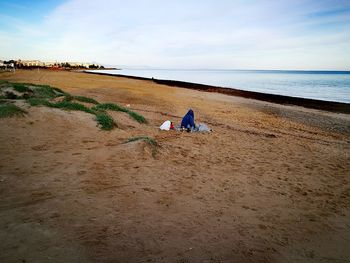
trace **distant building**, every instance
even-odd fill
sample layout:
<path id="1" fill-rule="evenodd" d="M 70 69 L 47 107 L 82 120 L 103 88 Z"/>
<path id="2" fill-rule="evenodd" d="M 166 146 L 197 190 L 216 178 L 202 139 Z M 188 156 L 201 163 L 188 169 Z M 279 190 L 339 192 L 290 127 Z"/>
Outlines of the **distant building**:
<path id="1" fill-rule="evenodd" d="M 58 63 L 56 62 L 42 62 L 43 66 L 46 67 L 52 67 L 56 65 Z"/>
<path id="2" fill-rule="evenodd" d="M 3 69 L 5 69 L 12 68 L 10 69 L 14 68 L 15 64 L 11 61 L 0 61 L 0 67 Z"/>
<path id="3" fill-rule="evenodd" d="M 73 67 L 88 68 L 92 65 L 94 65 L 90 63 L 74 62 L 68 62 L 72 68 Z"/>
<path id="4" fill-rule="evenodd" d="M 33 67 L 43 66 L 43 63 L 41 61 L 37 60 L 19 60 L 18 63 L 19 61 L 19 65 L 26 67 L 31 67 L 35 66 Z"/>
<path id="5" fill-rule="evenodd" d="M 62 67 L 67 68 L 87 68 L 85 69 L 92 68 L 101 68 L 101 65 L 89 63 L 81 62 L 51 62 L 44 62 L 37 60 L 18 60 L 17 59 L 16 64 L 19 68 L 33 67 L 37 67 L 56 68 Z"/>

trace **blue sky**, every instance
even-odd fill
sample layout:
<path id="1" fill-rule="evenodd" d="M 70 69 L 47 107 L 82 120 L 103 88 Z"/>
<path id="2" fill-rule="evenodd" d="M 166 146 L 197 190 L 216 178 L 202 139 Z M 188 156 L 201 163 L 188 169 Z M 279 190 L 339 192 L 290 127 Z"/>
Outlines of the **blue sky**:
<path id="1" fill-rule="evenodd" d="M 0 0 L 0 59 L 40 59 L 46 61 L 77 61 L 96 62 L 119 66 L 169 68 L 213 68 L 236 69 L 301 69 L 350 70 L 350 1 L 334 0 L 297 0 L 293 1 L 271 0 L 178 0 L 171 1 L 157 0 L 102 0 L 98 1 L 86 0 L 26 0 L 14 1 Z"/>

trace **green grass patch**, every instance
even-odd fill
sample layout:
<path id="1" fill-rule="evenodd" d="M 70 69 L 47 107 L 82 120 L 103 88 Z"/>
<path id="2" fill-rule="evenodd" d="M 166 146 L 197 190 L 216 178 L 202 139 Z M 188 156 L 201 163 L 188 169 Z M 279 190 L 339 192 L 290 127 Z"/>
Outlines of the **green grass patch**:
<path id="1" fill-rule="evenodd" d="M 0 81 L 0 87 L 1 89 L 6 88 L 12 88 L 16 91 L 20 93 L 21 93 L 21 95 L 17 95 L 12 92 L 9 91 L 5 92 L 9 94 L 5 94 L 7 99 L 27 99 L 31 98 L 46 99 L 52 99 L 61 96 L 63 96 L 70 95 L 58 88 L 54 88 L 47 85 L 40 85 L 28 83 L 11 83 L 6 81 L 2 81 L 1 83 Z"/>
<path id="2" fill-rule="evenodd" d="M 52 99 L 59 96 L 62 96 L 62 94 L 57 94 L 54 89 L 49 86 L 43 85 L 41 86 L 35 86 L 35 88 L 33 90 L 33 97 L 37 98 Z"/>
<path id="3" fill-rule="evenodd" d="M 95 106 L 94 105 L 94 109 L 99 110 L 110 110 L 115 111 L 128 112 L 128 109 L 117 104 L 113 103 L 101 103 L 103 104 L 99 104 Z"/>
<path id="4" fill-rule="evenodd" d="M 96 115 L 96 120 L 101 127 L 101 129 L 106 130 L 111 130 L 115 127 L 117 127 L 117 125 L 113 119 L 112 117 L 105 113 L 99 113 L 97 114 Z"/>
<path id="5" fill-rule="evenodd" d="M 141 115 L 137 113 L 132 111 L 128 111 L 127 113 L 128 113 L 130 117 L 131 117 L 138 122 L 142 124 L 147 123 L 147 120 Z"/>
<path id="6" fill-rule="evenodd" d="M 50 102 L 45 99 L 35 98 L 31 98 L 26 101 L 32 106 L 44 106 L 66 110 L 78 111 L 82 111 L 96 116 L 96 120 L 103 130 L 110 130 L 117 126 L 117 125 L 111 116 L 110 116 L 106 113 L 102 111 L 99 111 L 93 110 L 89 108 L 82 104 L 74 102 L 69 101 L 65 101 L 54 103 Z"/>
<path id="7" fill-rule="evenodd" d="M 147 123 L 147 120 L 141 115 L 126 108 L 114 103 L 101 103 L 103 104 L 99 104 L 93 107 L 93 109 L 98 110 L 108 110 L 124 112 L 128 114 L 129 116 L 135 120 L 140 123 Z"/>
<path id="8" fill-rule="evenodd" d="M 61 101 L 63 102 L 51 103 L 50 107 L 58 108 L 68 110 L 82 111 L 85 112 L 92 114 L 96 114 L 94 113 L 96 112 L 82 104 L 74 102 L 66 101 Z"/>
<path id="9" fill-rule="evenodd" d="M 69 94 L 65 92 L 58 88 L 52 87 L 48 85 L 41 85 L 29 83 L 19 83 L 1 82 L 2 86 L 6 85 L 11 87 L 18 92 L 23 93 L 32 91 L 33 93 L 32 97 L 41 98 L 54 98 L 60 96 L 66 95 Z"/>
<path id="10" fill-rule="evenodd" d="M 100 103 L 94 99 L 88 97 L 82 96 L 73 96 L 72 98 L 75 100 L 82 102 L 94 104 L 96 105 Z"/>
<path id="11" fill-rule="evenodd" d="M 26 112 L 26 111 L 13 104 L 0 104 L 0 118 L 4 118 L 11 117 L 18 115 L 23 115 L 28 112 Z"/>
<path id="12" fill-rule="evenodd" d="M 27 102 L 32 106 L 42 106 L 40 105 L 44 106 L 51 107 L 52 103 L 46 100 L 47 99 L 35 98 L 31 98 L 27 99 Z"/>
<path id="13" fill-rule="evenodd" d="M 22 93 L 30 91 L 31 89 L 27 87 L 27 84 L 23 83 L 11 83 L 11 85 L 15 91 L 16 90 L 18 92 Z"/>
<path id="14" fill-rule="evenodd" d="M 5 88 L 9 86 L 9 82 L 5 80 L 0 80 L 0 89 Z"/>
<path id="15" fill-rule="evenodd" d="M 66 101 L 59 102 L 55 103 L 53 103 L 45 99 L 39 98 L 30 98 L 26 101 L 32 106 L 45 106 L 53 108 L 57 108 L 67 110 L 78 111 L 82 111 L 90 114 L 94 114 L 95 116 L 96 112 L 95 111 L 89 108 L 82 104 L 74 102 Z"/>
<path id="16" fill-rule="evenodd" d="M 59 94 L 57 95 L 62 95 L 60 94 L 65 95 L 69 94 L 65 92 L 58 88 L 54 87 L 52 87 L 53 91 L 57 93 Z"/>

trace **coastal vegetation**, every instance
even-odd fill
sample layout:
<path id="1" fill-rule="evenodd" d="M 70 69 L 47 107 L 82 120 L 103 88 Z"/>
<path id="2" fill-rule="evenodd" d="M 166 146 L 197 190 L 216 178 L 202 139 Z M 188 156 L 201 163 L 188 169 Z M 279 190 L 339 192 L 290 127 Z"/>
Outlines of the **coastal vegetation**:
<path id="1" fill-rule="evenodd" d="M 141 115 L 137 113 L 119 105 L 115 103 L 102 103 L 104 104 L 99 104 L 94 107 L 93 108 L 93 109 L 98 110 L 107 110 L 124 112 L 128 114 L 129 116 L 135 120 L 140 123 L 147 123 L 147 120 Z"/>
<path id="2" fill-rule="evenodd" d="M 61 90 L 61 89 L 45 85 L 40 85 L 28 83 L 13 83 L 2 81 L 0 84 L 0 98 L 4 103 L 1 104 L 1 117 L 9 117 L 25 113 L 25 111 L 19 107 L 13 104 L 5 103 L 9 101 L 23 100 L 31 106 L 42 106 L 71 111 L 81 111 L 95 116 L 95 120 L 102 130 L 111 130 L 118 126 L 115 120 L 108 114 L 107 110 L 123 112 L 129 115 L 133 119 L 139 123 L 147 123 L 145 117 L 133 111 L 114 103 L 100 103 L 95 99 L 83 96 L 75 96 Z M 86 104 L 93 104 L 91 106 Z"/>
<path id="3" fill-rule="evenodd" d="M 18 115 L 22 116 L 27 113 L 26 111 L 15 105 L 10 103 L 4 103 L 4 101 L 0 101 L 0 118 L 5 118 L 9 117 L 18 116 Z"/>
<path id="4" fill-rule="evenodd" d="M 82 96 L 66 96 L 66 100 L 74 100 L 87 103 L 95 104 L 99 104 L 99 102 L 94 99 L 88 97 Z"/>
<path id="5" fill-rule="evenodd" d="M 117 126 L 116 122 L 114 120 L 111 116 L 106 113 L 102 112 L 96 114 L 96 120 L 99 124 L 103 130 L 110 130 Z"/>

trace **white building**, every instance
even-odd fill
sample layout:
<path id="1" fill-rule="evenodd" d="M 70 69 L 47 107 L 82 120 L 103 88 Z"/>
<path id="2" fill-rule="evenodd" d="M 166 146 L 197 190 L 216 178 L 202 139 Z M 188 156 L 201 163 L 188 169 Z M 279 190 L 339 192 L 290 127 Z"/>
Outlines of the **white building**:
<path id="1" fill-rule="evenodd" d="M 19 63 L 20 64 L 27 67 L 34 66 L 43 66 L 43 63 L 41 61 L 37 60 L 22 60 L 18 61 Z"/>
<path id="2" fill-rule="evenodd" d="M 43 64 L 43 66 L 47 67 L 51 67 L 56 66 L 54 65 L 58 63 L 56 62 L 42 62 Z"/>

